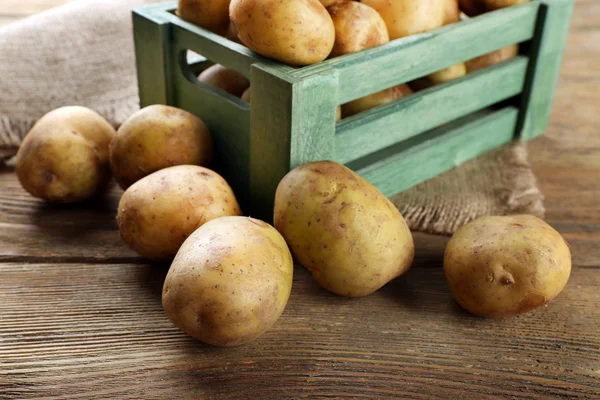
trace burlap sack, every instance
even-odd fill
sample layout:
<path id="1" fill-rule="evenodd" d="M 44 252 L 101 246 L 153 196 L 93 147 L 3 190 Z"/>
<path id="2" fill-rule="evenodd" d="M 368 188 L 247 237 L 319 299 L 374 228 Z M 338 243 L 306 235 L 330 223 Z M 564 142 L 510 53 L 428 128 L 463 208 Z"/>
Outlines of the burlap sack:
<path id="1" fill-rule="evenodd" d="M 152 0 L 117 0 L 87 1 L 81 0 L 13 24 L 0 28 L 0 158 L 14 155 L 22 139 L 36 120 L 52 109 L 66 105 L 82 105 L 95 109 L 117 127 L 139 107 L 131 26 L 130 10 Z M 542 195 L 537 187 L 535 178 L 528 165 L 525 144 L 504 147 L 392 198 L 413 229 L 449 235 L 465 223 L 482 215 L 520 213 L 543 214 Z"/>

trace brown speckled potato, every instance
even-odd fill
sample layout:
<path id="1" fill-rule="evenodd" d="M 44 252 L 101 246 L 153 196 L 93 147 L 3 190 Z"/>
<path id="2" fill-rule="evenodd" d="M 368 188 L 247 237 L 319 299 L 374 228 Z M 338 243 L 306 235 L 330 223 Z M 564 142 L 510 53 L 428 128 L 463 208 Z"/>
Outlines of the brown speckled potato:
<path id="1" fill-rule="evenodd" d="M 179 0 L 178 4 L 177 15 L 184 20 L 193 23 L 213 32 L 223 35 L 227 31 L 229 24 L 229 5 L 231 0 Z"/>
<path id="2" fill-rule="evenodd" d="M 154 105 L 145 108 L 135 113 L 119 128 L 117 135 L 110 145 L 110 164 L 115 178 L 122 188 L 125 189 L 140 179 L 158 170 L 176 165 L 197 165 L 208 166 L 212 160 L 213 154 L 213 144 L 211 136 L 205 124 L 196 116 L 186 111 L 177 108 L 161 105 Z"/>
<path id="3" fill-rule="evenodd" d="M 476 71 L 508 60 L 517 56 L 519 52 L 519 48 L 518 44 L 515 44 L 473 59 L 466 62 L 467 73 L 471 73 Z"/>
<path id="4" fill-rule="evenodd" d="M 336 3 L 327 9 L 330 14 L 334 23 L 336 35 L 334 47 L 329 57 L 334 57 L 355 52 L 390 42 L 389 37 L 385 23 L 379 14 L 372 8 L 362 3 L 351 1 Z"/>
<path id="5" fill-rule="evenodd" d="M 218 64 L 210 67 L 205 70 L 199 75 L 198 79 L 202 82 L 225 91 L 237 97 L 241 97 L 244 92 L 249 88 L 250 84 L 249 80 L 242 74 L 232 69 L 223 66 Z"/>
<path id="6" fill-rule="evenodd" d="M 201 166 L 181 165 L 160 170 L 136 182 L 125 191 L 119 203 L 117 219 L 121 237 L 133 250 L 150 259 L 163 261 L 172 259 L 185 239 L 198 228 L 208 221 L 224 216 L 236 216 L 242 214 L 233 192 L 225 180 L 215 172 Z"/>
<path id="7" fill-rule="evenodd" d="M 72 106 L 57 109 L 43 116 L 28 133 L 18 151 L 16 161 L 16 173 L 23 188 L 33 196 L 54 203 L 71 203 L 88 199 L 105 189 L 111 177 L 108 159 L 109 144 L 115 135 L 115 130 L 104 118 L 88 108 Z"/>
<path id="8" fill-rule="evenodd" d="M 444 25 L 455 23 L 460 21 L 460 12 L 458 0 L 445 0 L 446 8 L 444 21 Z"/>
<path id="9" fill-rule="evenodd" d="M 486 12 L 493 11 L 498 9 L 516 5 L 525 3 L 530 0 L 459 0 L 460 8 L 466 15 L 471 16 L 476 16 Z"/>
<path id="10" fill-rule="evenodd" d="M 325 59 L 331 52 L 335 39 L 335 31 L 332 20 L 324 6 L 317 0 L 296 0 L 292 1 L 270 0 L 231 0 L 230 13 L 232 21 L 238 29 L 240 40 L 251 49 L 260 54 L 288 64 L 302 66 L 316 63 Z"/>
<path id="11" fill-rule="evenodd" d="M 344 118 L 357 114 L 382 105 L 387 104 L 413 93 L 412 89 L 407 84 L 402 84 L 396 86 L 353 101 L 342 105 L 342 114 Z"/>
<path id="12" fill-rule="evenodd" d="M 264 333 L 278 320 L 286 305 L 291 291 L 293 272 L 293 259 L 283 238 L 274 228 L 262 221 L 245 217 L 224 217 L 209 222 L 193 233 L 182 246 L 173 262 L 165 280 L 162 298 L 163 306 L 170 320 L 180 329 L 194 338 L 216 346 L 236 346 L 250 342 Z"/>
<path id="13" fill-rule="evenodd" d="M 435 29 L 443 26 L 445 20 L 446 10 L 445 0 L 362 0 L 362 3 L 372 7 L 379 12 L 386 23 L 390 39 L 392 40 L 411 35 Z"/>
<path id="14" fill-rule="evenodd" d="M 314 279 L 323 287 L 342 296 L 359 297 L 371 294 L 393 279 L 403 274 L 410 268 L 414 255 L 414 247 L 412 235 L 400 212 L 387 198 L 368 182 L 345 166 L 329 161 L 323 161 L 303 165 L 294 169 L 285 176 L 277 188 L 274 211 L 274 225 L 284 237 L 296 259 L 310 271 Z"/>
<path id="15" fill-rule="evenodd" d="M 448 82 L 459 78 L 465 76 L 467 72 L 465 63 L 460 63 L 455 65 L 454 65 L 421 78 L 410 83 L 411 88 L 417 91 Z"/>
<path id="16" fill-rule="evenodd" d="M 446 248 L 444 262 L 444 271 L 454 297 L 463 308 L 474 314 L 485 317 L 507 317 L 534 310 L 555 298 L 564 288 L 569 278 L 571 270 L 571 254 L 567 244 L 558 232 L 537 217 L 523 215 L 502 217 L 484 217 L 470 223 L 459 230 L 452 238 Z"/>

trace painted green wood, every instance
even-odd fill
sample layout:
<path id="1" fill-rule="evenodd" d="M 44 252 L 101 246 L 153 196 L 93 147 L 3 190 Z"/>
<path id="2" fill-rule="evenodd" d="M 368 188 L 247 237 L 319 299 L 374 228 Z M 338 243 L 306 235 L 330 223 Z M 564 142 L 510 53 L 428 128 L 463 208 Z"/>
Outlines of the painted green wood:
<path id="1" fill-rule="evenodd" d="M 177 88 L 173 96 L 173 104 L 198 116 L 205 122 L 211 133 L 214 140 L 214 162 L 213 167 L 230 183 L 243 210 L 248 211 L 250 206 L 249 170 L 250 158 L 250 109 L 248 104 L 233 96 L 228 93 L 200 82 L 185 59 L 182 53 L 180 53 L 179 62 L 174 74 L 174 83 Z"/>
<path id="2" fill-rule="evenodd" d="M 399 143 L 393 147 L 372 155 L 365 159 L 348 165 L 373 184 L 388 197 L 434 177 L 480 155 L 509 142 L 513 139 L 518 116 L 518 109 L 513 107 L 507 107 L 498 111 L 482 111 L 455 121 L 445 126 Z"/>
<path id="3" fill-rule="evenodd" d="M 521 139 L 528 140 L 544 133 L 548 125 L 555 91 L 560 71 L 560 67 L 565 46 L 574 2 L 573 0 L 543 0 L 541 4 L 536 36 L 531 45 L 531 52 L 532 62 L 529 69 L 526 86 L 522 100 L 520 121 L 518 127 Z"/>
<path id="4" fill-rule="evenodd" d="M 346 119 L 339 123 L 335 141 L 336 145 L 336 161 L 344 164 L 441 125 L 519 94 L 523 89 L 528 61 L 528 57 L 520 56 L 504 63 L 472 73 L 460 79 L 427 89 L 393 103 Z"/>
<path id="5" fill-rule="evenodd" d="M 167 22 L 150 16 L 144 8 L 132 12 L 134 28 L 134 41 L 135 45 L 137 74 L 139 90 L 140 104 L 143 107 L 154 104 L 171 104 L 173 87 L 171 65 L 172 61 L 170 49 L 170 42 L 169 38 L 171 25 Z"/>
<path id="6" fill-rule="evenodd" d="M 340 83 L 338 103 L 342 104 L 401 83 L 407 82 L 455 64 L 490 52 L 512 44 L 528 40 L 533 37 L 539 3 L 538 1 L 510 7 L 443 27 L 437 30 L 396 40 L 384 45 L 339 57 L 311 66 L 297 70 L 293 73 L 298 79 L 310 74 L 328 65 L 338 70 Z"/>
<path id="7" fill-rule="evenodd" d="M 273 216 L 274 195 L 278 184 L 282 177 L 289 171 L 291 166 L 292 138 L 291 134 L 293 122 L 292 109 L 294 90 L 293 86 L 297 81 L 268 66 L 257 63 L 252 66 L 251 80 L 252 84 L 252 100 L 250 120 L 250 192 L 252 201 L 251 206 L 252 215 L 270 222 Z"/>

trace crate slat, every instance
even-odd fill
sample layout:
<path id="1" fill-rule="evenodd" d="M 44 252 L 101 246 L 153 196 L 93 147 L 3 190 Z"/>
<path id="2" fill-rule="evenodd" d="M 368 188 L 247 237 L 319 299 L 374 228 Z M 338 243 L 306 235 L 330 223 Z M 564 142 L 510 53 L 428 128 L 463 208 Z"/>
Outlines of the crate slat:
<path id="1" fill-rule="evenodd" d="M 521 117 L 517 128 L 521 139 L 528 140 L 544 133 L 548 125 L 555 91 L 560 71 L 560 67 L 568 33 L 574 2 L 570 0 L 542 0 L 536 36 L 532 43 L 532 59 L 536 61 L 532 63 L 529 68 L 525 92 L 523 97 Z"/>
<path id="2" fill-rule="evenodd" d="M 393 195 L 434 177 L 478 156 L 513 140 L 518 114 L 518 109 L 514 107 L 507 107 L 497 111 L 484 111 L 468 116 L 442 127 L 400 143 L 395 146 L 367 159 L 348 165 L 373 184 L 387 196 Z"/>
<path id="3" fill-rule="evenodd" d="M 347 163 L 426 131 L 519 94 L 523 89 L 528 62 L 528 57 L 520 56 L 504 63 L 470 74 L 465 77 L 437 87 L 430 88 L 378 109 L 374 109 L 347 119 L 339 124 L 336 136 L 336 153 L 335 160 L 342 163 Z"/>
<path id="4" fill-rule="evenodd" d="M 416 79 L 454 64 L 474 58 L 512 44 L 530 40 L 534 34 L 539 6 L 539 2 L 532 2 L 510 7 L 443 27 L 437 30 L 396 40 L 384 45 L 332 59 L 316 65 L 303 68 L 292 72 L 295 77 L 300 78 L 317 73 L 325 66 L 337 69 L 339 73 L 339 81 L 338 104 L 342 104 L 387 88 Z"/>

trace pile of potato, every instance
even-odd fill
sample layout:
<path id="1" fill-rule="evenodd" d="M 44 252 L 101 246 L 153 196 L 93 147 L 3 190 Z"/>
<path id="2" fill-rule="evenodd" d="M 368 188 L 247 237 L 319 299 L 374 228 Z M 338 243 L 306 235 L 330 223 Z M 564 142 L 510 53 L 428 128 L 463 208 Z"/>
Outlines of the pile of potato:
<path id="1" fill-rule="evenodd" d="M 381 192 L 347 167 L 331 161 L 309 163 L 293 169 L 280 182 L 274 198 L 274 226 L 243 215 L 232 189 L 218 173 L 210 169 L 213 153 L 213 138 L 203 121 L 188 112 L 170 106 L 154 105 L 133 114 L 117 131 L 94 111 L 81 107 L 65 107 L 50 112 L 33 127 L 18 152 L 15 172 L 26 191 L 51 203 L 75 203 L 100 194 L 108 188 L 111 174 L 123 189 L 116 216 L 121 238 L 134 250 L 150 260 L 172 262 L 163 287 L 163 307 L 175 326 L 197 339 L 217 346 L 235 346 L 254 340 L 271 327 L 282 313 L 291 294 L 294 259 L 305 267 L 322 287 L 341 296 L 358 297 L 372 294 L 392 280 L 406 273 L 413 263 L 415 249 L 411 232 L 400 212 Z M 241 39 L 256 50 L 289 61 L 307 63 L 386 42 L 390 33 L 392 38 L 431 28 L 457 18 L 458 8 L 442 0 L 337 2 L 323 5 L 316 0 L 233 0 L 228 14 L 229 0 L 210 0 L 206 8 L 193 8 L 204 1 L 180 1 L 180 15 L 190 18 L 190 10 L 196 10 L 195 21 L 217 31 L 231 33 L 230 14 Z M 571 255 L 565 240 L 546 223 L 532 216 L 486 217 L 464 226 L 448 243 L 443 264 L 448 283 L 457 302 L 468 311 L 485 317 L 504 317 L 530 311 L 552 300 L 566 286 L 571 270 Z M 199 78 L 232 94 L 250 99 L 249 82 L 242 76 L 218 65 L 204 71 Z M 347 106 L 354 113 L 375 103 L 404 95 L 410 89 L 400 86 Z M 410 18 L 392 18 L 407 12 Z M 290 36 L 298 47 L 288 46 Z M 482 1 L 492 7 L 500 2 Z M 350 22 L 354 17 L 361 22 L 356 25 Z"/>
<path id="2" fill-rule="evenodd" d="M 178 15 L 183 19 L 243 44 L 257 53 L 292 66 L 303 66 L 318 63 L 326 59 L 356 52 L 384 44 L 392 40 L 428 31 L 460 21 L 462 11 L 468 16 L 474 16 L 501 8 L 522 3 L 528 0 L 341 0 L 299 0 L 291 1 L 269 0 L 179 0 Z M 456 79 L 482 68 L 510 59 L 518 54 L 518 45 L 513 45 L 470 61 L 454 65 L 411 82 L 387 89 L 342 105 L 337 112 L 337 119 L 345 118 L 379 106 L 387 104 L 420 90 Z M 245 77 L 235 71 L 219 66 L 213 66 L 199 76 L 200 81 L 224 90 L 250 103 L 250 84 Z"/>

